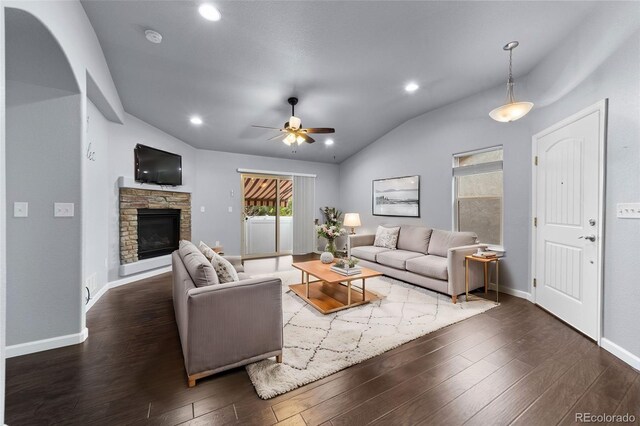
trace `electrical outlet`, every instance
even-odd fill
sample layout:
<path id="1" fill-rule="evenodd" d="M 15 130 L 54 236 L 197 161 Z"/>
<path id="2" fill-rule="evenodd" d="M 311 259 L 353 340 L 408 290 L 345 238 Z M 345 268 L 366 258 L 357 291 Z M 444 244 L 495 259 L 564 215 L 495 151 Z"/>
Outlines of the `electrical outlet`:
<path id="1" fill-rule="evenodd" d="M 54 203 L 54 217 L 73 217 L 74 215 L 74 203 Z"/>
<path id="2" fill-rule="evenodd" d="M 28 202 L 14 202 L 14 212 L 13 216 L 17 218 L 21 218 L 28 217 Z"/>
<path id="3" fill-rule="evenodd" d="M 636 219 L 640 219 L 640 203 L 617 203 L 617 217 L 620 218 Z"/>

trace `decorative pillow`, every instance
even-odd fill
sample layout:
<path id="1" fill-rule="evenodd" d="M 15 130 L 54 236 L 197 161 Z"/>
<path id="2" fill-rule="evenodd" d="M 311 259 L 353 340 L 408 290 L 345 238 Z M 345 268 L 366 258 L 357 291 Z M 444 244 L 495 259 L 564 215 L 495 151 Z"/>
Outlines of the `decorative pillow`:
<path id="1" fill-rule="evenodd" d="M 219 282 L 222 283 L 236 282 L 240 280 L 237 272 L 231 263 L 223 257 L 212 251 L 213 252 L 213 256 L 211 260 L 211 264 L 213 267 L 218 277 Z"/>
<path id="2" fill-rule="evenodd" d="M 379 247 L 391 249 L 395 250 L 397 244 L 400 227 L 388 227 L 378 226 L 375 237 L 374 246 Z"/>
<path id="3" fill-rule="evenodd" d="M 215 252 L 208 245 L 201 241 L 200 240 L 198 247 L 199 249 L 206 258 L 211 262 L 214 256 Z"/>
<path id="4" fill-rule="evenodd" d="M 179 248 L 178 253 L 182 260 L 192 280 L 197 287 L 201 287 L 216 284 L 220 283 L 219 282 L 216 272 L 211 264 L 195 245 L 189 242 L 184 242 Z"/>

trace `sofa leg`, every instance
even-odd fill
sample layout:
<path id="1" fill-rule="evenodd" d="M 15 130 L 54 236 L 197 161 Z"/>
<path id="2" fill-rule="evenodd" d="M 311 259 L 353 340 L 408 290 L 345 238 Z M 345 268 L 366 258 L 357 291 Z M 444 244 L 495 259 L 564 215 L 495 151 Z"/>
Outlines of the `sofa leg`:
<path id="1" fill-rule="evenodd" d="M 452 295 L 452 303 L 455 304 L 457 303 L 457 295 L 453 294 L 455 295 Z"/>
<path id="2" fill-rule="evenodd" d="M 282 354 L 276 356 L 276 361 L 277 363 L 281 363 L 283 362 L 283 358 Z"/>
<path id="3" fill-rule="evenodd" d="M 196 378 L 193 376 L 188 376 L 188 385 L 190 388 L 195 387 L 196 383 Z"/>

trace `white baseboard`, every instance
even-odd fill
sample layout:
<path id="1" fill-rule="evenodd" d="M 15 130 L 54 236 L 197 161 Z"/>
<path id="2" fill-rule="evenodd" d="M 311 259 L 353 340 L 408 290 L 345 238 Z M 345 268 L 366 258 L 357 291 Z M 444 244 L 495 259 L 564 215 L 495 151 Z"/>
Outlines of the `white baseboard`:
<path id="1" fill-rule="evenodd" d="M 8 346 L 6 347 L 5 352 L 6 358 L 14 357 L 48 350 L 81 343 L 87 339 L 88 335 L 88 330 L 86 327 L 79 333 L 78 333 L 61 336 L 45 339 L 19 344 Z"/>
<path id="2" fill-rule="evenodd" d="M 640 370 L 640 358 L 632 353 L 609 340 L 605 338 L 601 338 L 601 347 L 620 359 L 631 366 L 637 370 Z"/>
<path id="3" fill-rule="evenodd" d="M 106 292 L 110 289 L 114 288 L 158 275 L 171 271 L 171 265 L 166 267 L 162 268 L 128 277 L 119 280 L 113 281 L 108 283 L 99 290 L 90 300 L 85 306 L 85 312 L 88 312 Z"/>
<path id="4" fill-rule="evenodd" d="M 92 296 L 90 300 L 86 303 L 85 308 L 85 312 L 88 312 L 101 297 L 108 291 L 109 287 L 109 283 L 106 283 L 96 294 Z"/>
<path id="5" fill-rule="evenodd" d="M 161 268 L 146 272 L 138 274 L 117 280 L 109 282 L 108 285 L 110 289 L 148 278 L 168 272 L 171 272 L 172 266 L 167 266 Z"/>
<path id="6" fill-rule="evenodd" d="M 525 299 L 533 303 L 533 298 L 531 293 L 515 289 L 508 287 L 500 286 L 499 291 L 502 293 L 508 294 L 517 297 Z M 490 283 L 489 285 L 489 289 L 493 290 L 497 289 L 494 283 Z"/>

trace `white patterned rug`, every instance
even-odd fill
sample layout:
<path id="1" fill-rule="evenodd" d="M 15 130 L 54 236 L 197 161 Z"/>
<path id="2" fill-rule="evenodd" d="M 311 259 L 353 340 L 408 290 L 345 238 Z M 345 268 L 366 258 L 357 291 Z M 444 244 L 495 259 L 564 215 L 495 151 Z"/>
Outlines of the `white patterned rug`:
<path id="1" fill-rule="evenodd" d="M 259 396 L 265 400 L 325 377 L 352 365 L 359 363 L 431 332 L 488 310 L 496 306 L 492 301 L 475 299 L 465 303 L 459 297 L 457 305 L 452 304 L 450 297 L 387 277 L 380 277 L 367 280 L 367 290 L 378 293 L 383 299 L 371 303 L 325 315 L 308 305 L 287 287 L 300 281 L 300 272 L 295 270 L 268 274 L 281 278 L 283 282 L 283 305 L 284 337 L 283 364 L 278 364 L 271 358 L 247 366 L 246 370 Z"/>

